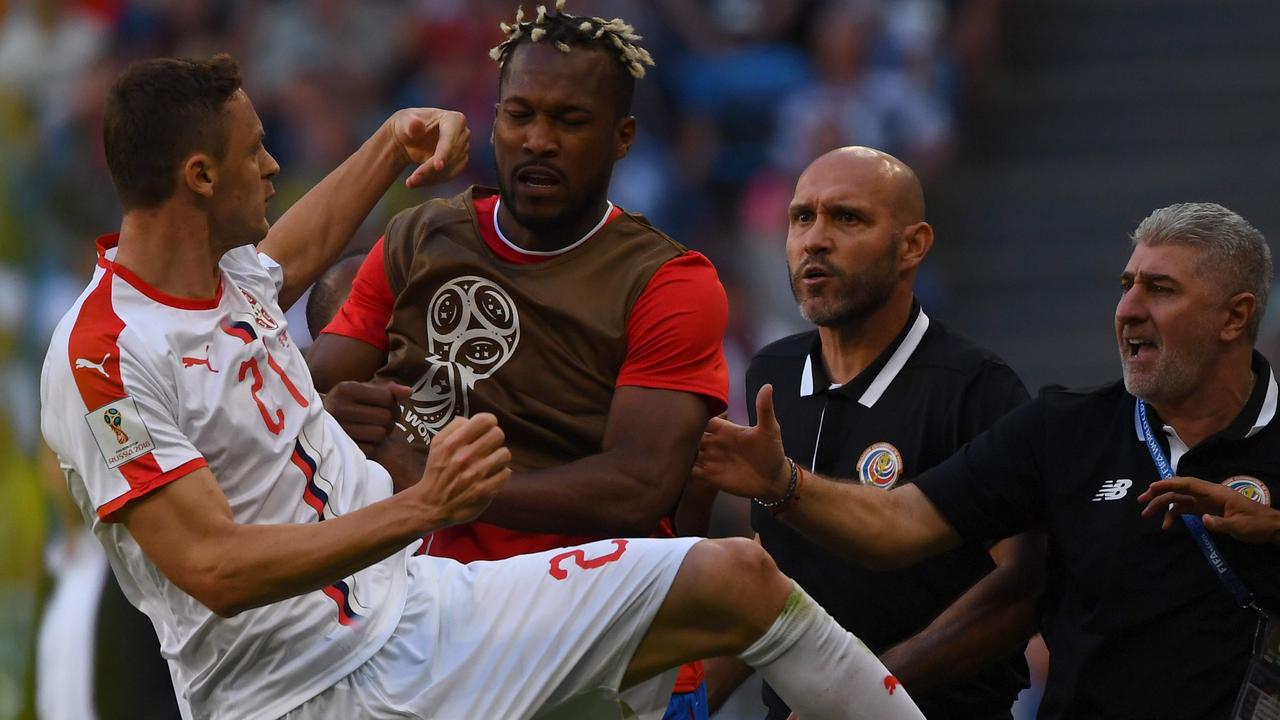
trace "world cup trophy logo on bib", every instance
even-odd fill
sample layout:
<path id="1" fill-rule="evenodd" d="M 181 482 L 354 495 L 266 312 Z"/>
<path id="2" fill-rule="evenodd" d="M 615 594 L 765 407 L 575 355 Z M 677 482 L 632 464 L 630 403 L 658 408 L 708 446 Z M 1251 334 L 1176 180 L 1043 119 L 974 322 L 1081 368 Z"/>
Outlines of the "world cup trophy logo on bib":
<path id="1" fill-rule="evenodd" d="M 122 417 L 117 409 L 111 408 L 105 412 L 103 418 L 105 423 L 114 433 L 118 444 L 123 445 L 128 442 L 129 438 L 127 434 L 121 427 L 122 421 Z"/>
<path id="2" fill-rule="evenodd" d="M 470 415 L 469 392 L 477 382 L 493 375 L 514 353 L 520 338 L 519 318 L 514 302 L 503 289 L 491 281 L 477 276 L 463 276 L 448 282 L 435 293 L 428 306 L 428 355 L 425 359 L 427 370 L 412 387 L 407 415 L 424 440 L 432 437 L 456 415 Z"/>

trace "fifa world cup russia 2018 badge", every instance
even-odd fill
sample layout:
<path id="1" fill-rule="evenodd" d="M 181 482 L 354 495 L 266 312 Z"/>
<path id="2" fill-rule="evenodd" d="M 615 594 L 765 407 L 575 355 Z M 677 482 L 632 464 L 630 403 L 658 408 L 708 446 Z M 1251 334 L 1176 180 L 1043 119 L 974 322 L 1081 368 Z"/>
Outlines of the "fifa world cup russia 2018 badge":
<path id="1" fill-rule="evenodd" d="M 1270 506 L 1271 500 L 1268 486 L 1256 478 L 1245 475 L 1237 475 L 1224 480 L 1222 484 L 1238 492 L 1248 498 L 1263 505 Z"/>
<path id="2" fill-rule="evenodd" d="M 858 459 L 857 466 L 857 476 L 862 483 L 886 490 L 892 489 L 903 472 L 903 461 L 899 450 L 889 442 L 878 442 L 866 448 Z"/>
<path id="3" fill-rule="evenodd" d="M 129 435 L 121 428 L 122 422 L 122 418 L 119 411 L 113 408 L 106 410 L 103 417 L 107 426 L 114 434 L 118 443 L 122 445 L 129 441 Z"/>

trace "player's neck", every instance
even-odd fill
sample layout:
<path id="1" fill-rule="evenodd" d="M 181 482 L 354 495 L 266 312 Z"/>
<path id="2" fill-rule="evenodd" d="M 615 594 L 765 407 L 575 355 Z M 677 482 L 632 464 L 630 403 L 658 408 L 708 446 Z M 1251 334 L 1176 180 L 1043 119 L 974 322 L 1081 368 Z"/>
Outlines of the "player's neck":
<path id="1" fill-rule="evenodd" d="M 497 228 L 501 235 L 509 242 L 524 250 L 534 252 L 554 252 L 563 249 L 580 241 L 595 228 L 599 226 L 609 206 L 607 198 L 602 197 L 580 216 L 548 229 L 530 229 L 520 224 L 505 203 L 499 203 L 497 217 Z"/>
<path id="2" fill-rule="evenodd" d="M 128 270 L 156 290 L 175 297 L 201 299 L 213 297 L 218 293 L 220 275 L 218 263 L 223 253 L 217 248 L 208 230 L 207 218 L 203 214 L 163 208 L 153 211 L 129 211 L 123 218 L 114 262 Z"/>
<path id="3" fill-rule="evenodd" d="M 1180 438 L 1190 449 L 1209 437 L 1228 428 L 1240 414 L 1254 389 L 1256 378 L 1251 368 L 1252 350 L 1246 349 L 1221 362 L 1217 371 L 1208 373 L 1204 382 L 1197 383 L 1194 390 L 1184 397 L 1155 400 L 1148 403 L 1158 415 L 1161 422 L 1174 428 Z"/>
<path id="4" fill-rule="evenodd" d="M 832 382 L 842 384 L 849 382 L 874 362 L 903 330 L 910 316 L 913 300 L 910 285 L 895 292 L 887 302 L 859 321 L 837 325 L 818 327 L 825 369 Z"/>

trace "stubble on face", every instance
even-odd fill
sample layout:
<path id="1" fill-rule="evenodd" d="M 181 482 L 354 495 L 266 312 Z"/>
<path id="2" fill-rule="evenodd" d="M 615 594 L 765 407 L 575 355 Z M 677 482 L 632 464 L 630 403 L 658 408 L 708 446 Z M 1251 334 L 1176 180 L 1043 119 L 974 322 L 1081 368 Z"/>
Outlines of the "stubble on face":
<path id="1" fill-rule="evenodd" d="M 1157 341 L 1158 356 L 1146 366 L 1136 363 L 1125 346 L 1120 347 L 1123 382 L 1128 393 L 1149 403 L 1158 403 L 1188 396 L 1194 391 L 1203 368 L 1210 363 L 1216 352 L 1216 331 L 1206 323 L 1203 327 L 1195 329 L 1193 335 L 1195 340 L 1180 347 L 1171 347 L 1161 340 Z"/>
<path id="2" fill-rule="evenodd" d="M 791 290 L 804 320 L 820 327 L 844 327 L 861 325 L 889 300 L 898 281 L 897 270 L 897 258 L 902 241 L 901 234 L 897 232 L 892 241 L 881 255 L 865 267 L 844 272 L 822 255 L 809 256 L 796 267 L 789 267 Z M 830 280 L 823 289 L 807 289 L 801 281 L 805 272 L 815 266 L 820 268 L 830 276 Z"/>

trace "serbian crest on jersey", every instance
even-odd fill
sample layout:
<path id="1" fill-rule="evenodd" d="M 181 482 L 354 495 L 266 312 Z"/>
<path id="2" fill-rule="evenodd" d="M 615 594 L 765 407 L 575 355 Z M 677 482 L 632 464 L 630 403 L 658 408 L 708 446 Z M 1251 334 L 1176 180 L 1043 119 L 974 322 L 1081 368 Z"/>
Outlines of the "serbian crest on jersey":
<path id="1" fill-rule="evenodd" d="M 247 291 L 241 288 L 242 293 L 252 309 L 254 322 L 260 327 L 267 330 L 271 330 L 276 328 L 277 324 L 261 303 L 259 303 L 255 297 Z"/>
<path id="2" fill-rule="evenodd" d="M 1238 492 L 1248 498 L 1263 505 L 1270 506 L 1271 502 L 1268 486 L 1252 476 L 1242 475 L 1237 475 L 1224 480 L 1222 484 Z"/>
<path id="3" fill-rule="evenodd" d="M 422 440 L 427 442 L 455 416 L 470 414 L 469 393 L 477 383 L 490 377 L 509 360 L 517 348 L 520 337 L 520 322 L 515 303 L 506 291 L 490 280 L 476 276 L 462 276 L 449 281 L 434 294 L 428 305 L 426 373 L 414 384 L 404 416 L 410 441 Z"/>
<path id="4" fill-rule="evenodd" d="M 878 442 L 865 449 L 859 458 L 857 464 L 857 475 L 862 484 L 871 485 L 885 490 L 892 489 L 903 472 L 903 461 L 900 453 L 895 446 L 887 442 Z"/>

